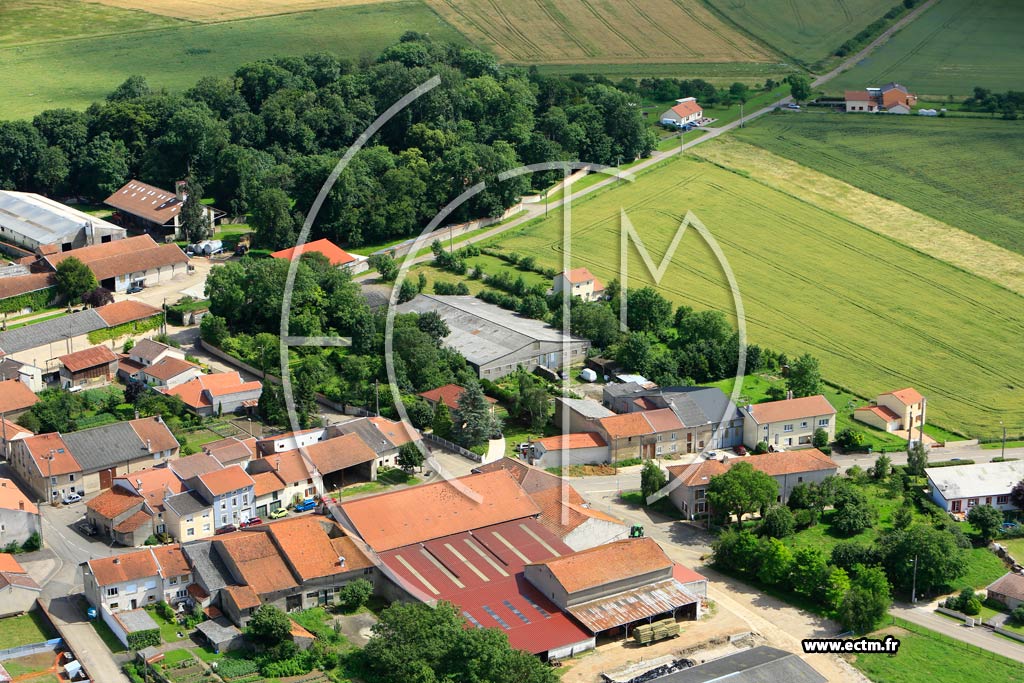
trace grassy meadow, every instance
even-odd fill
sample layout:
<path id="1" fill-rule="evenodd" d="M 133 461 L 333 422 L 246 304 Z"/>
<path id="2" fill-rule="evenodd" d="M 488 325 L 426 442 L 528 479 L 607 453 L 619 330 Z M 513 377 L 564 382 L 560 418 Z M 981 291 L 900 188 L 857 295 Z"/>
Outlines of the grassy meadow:
<path id="1" fill-rule="evenodd" d="M 438 39 L 465 43 L 462 37 L 419 0 L 404 0 L 399 2 L 343 7 L 230 22 L 203 24 L 188 24 L 173 28 L 0 49 L 0 82 L 4 83 L 4 97 L 0 102 L 0 119 L 27 118 L 45 109 L 61 107 L 83 108 L 104 96 L 131 74 L 143 74 L 153 88 L 188 89 L 203 75 L 229 75 L 242 64 L 273 55 L 284 56 L 326 51 L 353 59 L 372 54 L 395 42 L 407 29 L 425 32 Z M 49 27 L 49 31 L 61 30 L 58 24 Z"/>
<path id="2" fill-rule="evenodd" d="M 915 386 L 930 398 L 930 413 L 936 423 L 968 435 L 982 431 L 1002 419 L 1014 425 L 1024 422 L 1022 353 L 1019 339 L 1024 330 L 1021 297 L 993 283 L 920 253 L 868 228 L 735 173 L 689 157 L 671 159 L 639 175 L 638 181 L 599 192 L 573 203 L 573 262 L 608 280 L 619 275 L 620 210 L 624 209 L 658 264 L 686 212 L 692 210 L 715 237 L 736 276 L 744 302 L 749 340 L 796 355 L 808 351 L 819 357 L 826 378 L 866 396 L 899 386 Z M 733 312 L 732 297 L 721 267 L 695 231 L 689 230 L 681 242 L 658 288 L 675 302 Z M 501 248 L 535 256 L 541 266 L 561 266 L 561 210 L 550 216 L 513 229 L 494 240 Z M 653 284 L 635 248 L 630 246 L 628 260 L 630 286 Z"/>
<path id="3" fill-rule="evenodd" d="M 720 13 L 777 51 L 809 65 L 828 57 L 842 44 L 881 17 L 896 4 L 893 0 L 802 0 L 798 3 L 787 0 L 709 0 L 709 4 Z"/>
<path id="4" fill-rule="evenodd" d="M 951 119 L 904 116 L 845 115 L 808 113 L 795 116 L 767 116 L 736 132 L 738 138 L 877 195 L 899 203 L 1010 250 L 1024 254 L 1024 204 L 1020 200 L 1017 175 L 1024 152 L 1024 124 L 998 119 Z"/>
<path id="5" fill-rule="evenodd" d="M 187 25 L 185 21 L 137 10 L 125 10 L 80 0 L 4 0 L 0 5 L 0 48 L 46 42 L 60 41 L 96 35 L 117 34 Z"/>
<path id="6" fill-rule="evenodd" d="M 203 0 L 91 0 L 93 2 L 112 7 L 133 10 L 143 10 L 150 13 L 201 22 L 223 21 L 297 12 L 334 7 L 371 4 L 382 2 L 389 2 L 393 0 L 220 0 L 214 3 Z"/>
<path id="7" fill-rule="evenodd" d="M 779 81 L 796 70 L 795 66 L 781 61 L 771 62 L 733 62 L 723 63 L 713 62 L 691 63 L 630 63 L 614 64 L 600 63 L 538 64 L 540 73 L 570 75 L 579 73 L 600 74 L 614 81 L 629 77 L 637 79 L 648 78 L 701 78 L 720 87 L 726 86 L 738 81 L 753 86 L 760 86 L 769 78 Z"/>
<path id="8" fill-rule="evenodd" d="M 522 0 L 513 4 L 486 0 L 426 0 L 430 6 L 477 45 L 490 50 L 506 61 L 525 64 L 539 63 L 584 65 L 593 64 L 778 62 L 771 51 L 723 22 L 697 0 L 625 0 L 621 2 L 600 2 L 593 0 Z"/>
<path id="9" fill-rule="evenodd" d="M 828 83 L 827 90 L 835 93 L 898 80 L 919 95 L 943 96 L 948 95 L 967 96 L 976 85 L 998 91 L 1020 90 L 1024 82 L 1024 43 L 1021 39 L 1021 27 L 1024 23 L 1024 4 L 1016 0 L 941 0 L 859 64 Z"/>

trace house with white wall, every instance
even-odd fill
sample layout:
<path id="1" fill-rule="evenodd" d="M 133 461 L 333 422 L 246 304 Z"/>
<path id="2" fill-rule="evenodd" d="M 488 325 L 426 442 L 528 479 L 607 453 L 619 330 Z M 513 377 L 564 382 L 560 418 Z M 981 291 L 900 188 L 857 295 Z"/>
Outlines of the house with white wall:
<path id="1" fill-rule="evenodd" d="M 187 588 L 191 581 L 191 570 L 178 544 L 164 546 L 157 546 L 115 556 L 90 560 L 82 563 L 85 596 L 90 604 L 97 609 L 105 607 L 112 612 L 139 609 L 163 600 L 172 606 L 188 598 Z"/>
<path id="2" fill-rule="evenodd" d="M 819 428 L 827 431 L 829 443 L 835 438 L 836 418 L 836 410 L 822 394 L 813 396 L 787 399 L 744 406 L 740 411 L 744 420 L 743 443 L 748 448 L 754 448 L 760 442 L 766 442 L 771 450 L 812 447 L 814 432 Z"/>
<path id="3" fill-rule="evenodd" d="M 1024 479 L 1024 461 L 1016 460 L 1012 461 L 981 463 L 948 467 L 926 468 L 925 473 L 927 478 L 932 500 L 943 509 L 952 514 L 966 514 L 974 507 L 980 505 L 989 505 L 1001 510 L 1013 510 L 1017 508 L 1010 502 L 1010 493 L 1014 485 Z"/>

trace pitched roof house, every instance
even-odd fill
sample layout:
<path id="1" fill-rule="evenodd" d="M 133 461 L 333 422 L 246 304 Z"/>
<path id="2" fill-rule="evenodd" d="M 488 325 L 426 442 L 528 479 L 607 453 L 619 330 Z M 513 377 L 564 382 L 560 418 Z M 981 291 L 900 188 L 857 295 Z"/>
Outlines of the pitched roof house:
<path id="1" fill-rule="evenodd" d="M 1024 461 L 1013 461 L 980 463 L 942 468 L 925 468 L 932 500 L 943 509 L 955 515 L 967 514 L 976 505 L 990 505 L 1001 510 L 1015 510 L 1009 495 L 1015 483 L 1024 480 Z"/>
<path id="2" fill-rule="evenodd" d="M 181 227 L 180 213 L 187 196 L 185 191 L 186 185 L 184 181 L 176 182 L 176 191 L 173 193 L 133 179 L 106 199 L 104 203 L 116 209 L 116 217 L 120 223 L 134 225 L 146 229 L 163 228 L 166 233 L 179 239 L 184 237 Z M 202 210 L 212 233 L 216 220 L 223 216 L 224 212 L 209 206 L 203 206 Z"/>
<path id="3" fill-rule="evenodd" d="M 603 298 L 605 289 L 603 284 L 585 267 L 581 267 L 559 273 L 553 279 L 553 292 L 557 294 L 568 290 L 572 296 L 580 298 L 585 301 L 598 301 Z"/>
<path id="4" fill-rule="evenodd" d="M 11 543 L 24 544 L 33 533 L 41 533 L 41 520 L 38 507 L 18 486 L 13 480 L 6 478 L 0 478 L 0 547 L 4 547 Z"/>
<path id="5" fill-rule="evenodd" d="M 871 405 L 856 408 L 854 412 L 855 419 L 888 432 L 907 431 L 910 438 L 915 430 L 920 430 L 926 420 L 926 399 L 916 390 L 911 387 L 879 394 Z"/>
<path id="6" fill-rule="evenodd" d="M 101 286 L 115 292 L 123 292 L 133 285 L 146 286 L 169 280 L 176 275 L 187 272 L 188 258 L 176 244 L 158 244 L 148 234 L 82 248 L 69 252 L 59 253 L 43 257 L 47 264 L 55 271 L 60 262 L 71 255 L 78 258 L 91 270 Z"/>
<path id="7" fill-rule="evenodd" d="M 95 346 L 90 348 L 64 355 L 58 358 L 61 364 L 60 375 L 62 388 L 69 389 L 73 387 L 98 386 L 108 384 L 117 376 L 119 357 L 106 346 Z"/>
<path id="8" fill-rule="evenodd" d="M 11 616 L 30 611 L 40 596 L 42 589 L 28 574 L 12 555 L 7 553 L 0 553 L 0 618 Z"/>
<path id="9" fill-rule="evenodd" d="M 849 90 L 844 92 L 845 111 L 873 113 L 885 112 L 899 114 L 910 114 L 911 108 L 917 104 L 917 96 L 909 92 L 906 87 L 893 81 L 879 88 L 868 88 L 864 90 Z"/>
<path id="10" fill-rule="evenodd" d="M 663 124 L 682 127 L 688 124 L 697 124 L 703 117 L 703 110 L 694 97 L 688 97 L 677 100 L 677 104 L 672 107 L 661 115 L 660 120 Z"/>
<path id="11" fill-rule="evenodd" d="M 343 268 L 353 273 L 365 272 L 369 268 L 367 257 L 347 252 L 327 239 L 323 238 L 301 245 L 280 250 L 271 254 L 272 258 L 291 260 L 298 254 L 318 253 L 327 258 L 331 265 L 337 268 Z"/>
<path id="12" fill-rule="evenodd" d="M 201 416 L 211 416 L 219 414 L 229 414 L 256 403 L 262 392 L 262 383 L 258 381 L 243 381 L 237 371 L 231 371 L 202 375 L 177 385 L 157 388 L 163 393 L 179 397 L 191 411 Z"/>
<path id="13" fill-rule="evenodd" d="M 444 403 L 449 410 L 455 410 L 458 406 L 458 401 L 465 390 L 462 386 L 455 384 L 447 384 L 437 388 L 422 392 L 418 395 L 422 397 L 434 408 L 440 403 Z M 493 407 L 498 401 L 490 396 L 485 396 L 485 400 Z"/>
<path id="14" fill-rule="evenodd" d="M 163 600 L 173 605 L 187 599 L 187 587 L 191 580 L 191 570 L 179 544 L 146 548 L 142 550 L 83 562 L 84 592 L 89 603 L 98 609 L 102 606 L 113 612 L 138 609 Z"/>
<path id="15" fill-rule="evenodd" d="M 774 401 L 745 406 L 739 410 L 744 418 L 743 435 L 743 444 L 752 449 L 760 442 L 766 442 L 770 450 L 811 447 L 816 429 L 826 430 L 830 442 L 835 438 L 836 410 L 822 394 L 812 396 Z"/>

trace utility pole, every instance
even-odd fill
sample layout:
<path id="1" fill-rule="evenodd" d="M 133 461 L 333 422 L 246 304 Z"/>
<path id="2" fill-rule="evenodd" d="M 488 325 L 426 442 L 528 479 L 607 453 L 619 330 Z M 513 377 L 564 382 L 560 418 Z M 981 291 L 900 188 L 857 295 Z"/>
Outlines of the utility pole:
<path id="1" fill-rule="evenodd" d="M 916 579 L 918 559 L 918 555 L 916 553 L 914 559 L 913 571 L 912 588 L 912 594 L 911 598 L 912 604 L 916 604 L 917 601 L 916 596 Z"/>
<path id="2" fill-rule="evenodd" d="M 1002 431 L 1002 435 L 1001 458 L 1005 461 L 1005 452 L 1006 436 L 1007 432 L 1005 424 L 1001 420 Z"/>

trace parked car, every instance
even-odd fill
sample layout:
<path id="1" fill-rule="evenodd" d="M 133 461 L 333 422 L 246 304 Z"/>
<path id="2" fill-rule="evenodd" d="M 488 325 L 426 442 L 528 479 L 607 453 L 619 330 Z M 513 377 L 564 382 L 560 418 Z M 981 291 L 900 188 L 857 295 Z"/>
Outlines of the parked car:
<path id="1" fill-rule="evenodd" d="M 793 103 L 788 103 L 784 105 L 786 109 L 795 110 L 799 110 L 801 109 L 800 105 Z"/>
<path id="2" fill-rule="evenodd" d="M 239 528 L 245 528 L 249 527 L 263 524 L 263 520 L 258 517 L 248 518 L 246 521 L 240 523 Z"/>
<path id="3" fill-rule="evenodd" d="M 269 513 L 269 517 L 272 519 L 280 519 L 285 517 L 288 515 L 288 511 L 286 507 L 281 507 Z"/>
<path id="4" fill-rule="evenodd" d="M 230 524 L 219 528 L 214 531 L 215 535 L 227 534 L 232 532 L 237 531 L 236 525 Z"/>
<path id="5" fill-rule="evenodd" d="M 719 457 L 719 453 L 714 450 L 709 450 L 704 453 L 704 457 L 709 460 L 717 459 Z"/>
<path id="6" fill-rule="evenodd" d="M 317 505 L 316 501 L 312 498 L 308 498 L 297 504 L 294 508 L 296 512 L 303 512 L 315 509 Z"/>
<path id="7" fill-rule="evenodd" d="M 143 291 L 142 287 L 137 285 L 133 285 L 126 290 L 127 294 L 135 294 L 139 293 Z"/>
<path id="8" fill-rule="evenodd" d="M 79 493 L 75 492 L 71 492 L 63 495 L 62 502 L 67 505 L 81 501 L 83 498 Z"/>
<path id="9" fill-rule="evenodd" d="M 746 456 L 748 453 L 746 448 L 742 445 L 738 445 L 733 449 L 736 454 L 742 456 Z"/>

